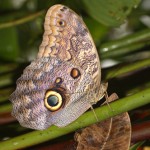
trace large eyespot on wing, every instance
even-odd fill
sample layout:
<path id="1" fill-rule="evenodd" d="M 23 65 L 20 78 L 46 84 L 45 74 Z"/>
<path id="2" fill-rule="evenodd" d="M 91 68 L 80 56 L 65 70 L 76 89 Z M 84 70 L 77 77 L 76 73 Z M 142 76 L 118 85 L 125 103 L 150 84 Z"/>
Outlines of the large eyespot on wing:
<path id="1" fill-rule="evenodd" d="M 51 112 L 56 112 L 63 108 L 64 107 L 66 102 L 67 102 L 67 99 L 65 95 L 65 90 L 67 89 L 62 89 L 64 88 L 60 87 L 61 82 L 60 81 L 61 78 L 58 77 L 55 81 L 54 85 L 53 83 L 53 87 L 52 89 L 48 89 L 45 93 L 44 102 L 45 107 Z M 55 84 L 56 82 L 56 86 Z"/>
<path id="2" fill-rule="evenodd" d="M 61 94 L 55 91 L 47 91 L 45 97 L 44 101 L 45 103 L 46 108 L 47 108 L 51 111 L 57 111 L 62 105 L 62 100 L 63 102 Z"/>
<path id="3" fill-rule="evenodd" d="M 17 81 L 17 86 L 15 91 L 11 94 L 10 98 L 9 98 L 12 103 L 13 107 L 12 114 L 19 122 L 22 126 L 29 128 L 40 130 L 42 130 L 48 128 L 54 122 L 48 122 L 49 119 L 53 113 L 53 112 L 46 108 L 45 106 L 44 99 L 46 93 L 46 96 L 51 96 L 49 95 L 53 93 L 48 93 L 46 91 L 52 86 L 55 81 L 55 75 L 57 75 L 55 68 L 55 67 L 60 69 L 61 67 L 62 62 L 55 58 L 47 58 L 43 58 L 37 59 L 32 62 L 24 71 L 22 75 Z M 53 95 L 58 97 L 48 97 L 49 99 L 49 104 L 57 105 L 57 101 L 58 99 L 59 106 L 55 107 L 55 110 L 59 108 L 60 109 L 63 104 L 61 101 L 61 96 L 60 98 L 59 92 L 55 93 L 54 92 Z M 59 77 L 57 80 L 57 84 L 61 84 L 61 80 Z M 54 107 L 51 108 L 54 110 Z M 51 101 L 52 98 L 52 103 Z"/>

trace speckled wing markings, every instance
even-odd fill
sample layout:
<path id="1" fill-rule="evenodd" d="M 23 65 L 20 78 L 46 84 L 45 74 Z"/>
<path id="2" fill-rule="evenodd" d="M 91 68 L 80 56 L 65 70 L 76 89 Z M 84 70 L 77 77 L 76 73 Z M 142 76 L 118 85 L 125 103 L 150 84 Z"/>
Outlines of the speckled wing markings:
<path id="1" fill-rule="evenodd" d="M 75 136 L 76 146 L 75 150 L 129 150 L 131 137 L 131 128 L 130 119 L 128 113 L 126 112 L 113 117 L 108 119 L 104 121 L 102 121 L 87 127 L 76 132 L 74 138 Z M 113 93 L 112 95 L 108 97 L 108 101 L 111 102 L 117 99 L 118 99 L 118 97 L 116 93 Z"/>
<path id="2" fill-rule="evenodd" d="M 76 133 L 75 136 L 77 143 L 77 145 L 76 150 L 117 150 L 129 150 L 130 144 L 131 134 L 131 130 L 130 121 L 129 117 L 127 113 L 123 113 L 114 117 L 90 126 L 85 128 L 80 131 L 80 133 Z"/>
<path id="3" fill-rule="evenodd" d="M 100 82 L 101 73 L 100 70 L 100 64 L 97 52 L 94 44 L 90 34 L 88 30 L 80 17 L 75 13 L 67 7 L 62 5 L 53 5 L 48 11 L 45 18 L 43 40 L 40 46 L 37 58 L 27 67 L 26 67 L 21 76 L 17 81 L 17 86 L 15 90 L 10 97 L 13 107 L 12 115 L 19 121 L 22 126 L 35 129 L 42 130 L 47 128 L 51 125 L 56 125 L 62 127 L 67 125 L 76 119 L 88 109 L 91 107 L 91 103 L 95 103 L 103 96 L 105 89 L 101 87 Z"/>
<path id="4" fill-rule="evenodd" d="M 91 73 L 93 77 L 98 76 L 98 82 L 100 79 L 100 63 L 96 49 L 90 34 L 87 28 L 81 18 L 71 10 L 65 6 L 59 5 L 55 5 L 49 9 L 46 15 L 45 20 L 44 27 L 45 31 L 43 36 L 43 40 L 41 44 L 39 49 L 38 58 L 45 57 L 50 57 L 48 56 L 60 58 L 63 61 L 72 61 L 81 66 L 87 71 L 85 72 L 91 72 Z"/>

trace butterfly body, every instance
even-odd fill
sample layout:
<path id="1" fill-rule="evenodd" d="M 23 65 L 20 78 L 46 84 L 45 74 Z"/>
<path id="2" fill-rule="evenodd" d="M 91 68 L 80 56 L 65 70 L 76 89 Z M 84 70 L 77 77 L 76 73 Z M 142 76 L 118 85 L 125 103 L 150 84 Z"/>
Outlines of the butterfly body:
<path id="1" fill-rule="evenodd" d="M 102 88 L 100 81 L 101 78 L 100 63 L 96 49 L 90 34 L 87 28 L 81 18 L 75 13 L 67 7 L 62 5 L 53 5 L 48 11 L 45 18 L 44 28 L 45 30 L 43 37 L 43 40 L 40 46 L 38 55 L 36 59 L 27 67 L 25 69 L 21 77 L 17 81 L 17 85 L 16 89 L 10 97 L 13 107 L 12 115 L 17 118 L 21 125 L 29 128 L 41 130 L 48 128 L 51 125 L 56 125 L 62 127 L 67 125 L 76 119 L 88 109 L 91 107 L 91 103 L 96 103 L 104 94 L 106 87 Z"/>

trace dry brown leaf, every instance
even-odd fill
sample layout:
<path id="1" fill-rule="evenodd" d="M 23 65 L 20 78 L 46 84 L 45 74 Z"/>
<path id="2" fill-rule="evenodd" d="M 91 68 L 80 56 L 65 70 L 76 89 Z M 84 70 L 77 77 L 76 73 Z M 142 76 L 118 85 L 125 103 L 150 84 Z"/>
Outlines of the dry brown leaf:
<path id="1" fill-rule="evenodd" d="M 97 123 L 83 129 L 79 132 L 76 132 L 75 137 L 76 142 L 77 140 L 77 146 L 76 150 L 128 150 L 130 145 L 131 134 L 131 130 L 130 119 L 128 115 L 128 113 L 125 113 L 121 114 L 106 120 L 102 122 Z M 117 98 L 116 95 L 113 94 L 110 98 L 109 96 L 109 102 L 112 101 Z"/>

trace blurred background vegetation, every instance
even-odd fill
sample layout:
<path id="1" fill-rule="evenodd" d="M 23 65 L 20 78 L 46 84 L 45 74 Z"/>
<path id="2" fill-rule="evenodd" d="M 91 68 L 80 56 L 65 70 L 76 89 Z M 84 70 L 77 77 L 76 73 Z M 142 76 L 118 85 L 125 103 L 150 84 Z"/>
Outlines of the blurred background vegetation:
<path id="1" fill-rule="evenodd" d="M 44 16 L 48 8 L 53 5 L 61 3 L 69 7 L 79 14 L 83 18 L 91 33 L 97 48 L 101 60 L 102 70 L 102 79 L 109 81 L 109 93 L 116 92 L 119 96 L 121 98 L 132 95 L 139 92 L 150 88 L 150 0 L 139 1 L 141 0 L 92 0 L 94 1 L 86 0 L 18 0 L 6 0 L 4 1 L 0 0 L 0 133 L 1 131 L 0 137 L 1 141 L 31 131 L 22 127 L 10 116 L 11 108 L 11 104 L 8 100 L 9 96 L 15 88 L 15 82 L 22 72 L 25 67 L 35 58 L 38 51 L 38 48 L 42 40 Z M 149 104 L 129 112 L 133 128 L 132 143 L 136 143 L 140 141 L 145 141 L 144 145 L 148 146 L 150 144 L 148 140 L 150 137 L 150 113 Z"/>

